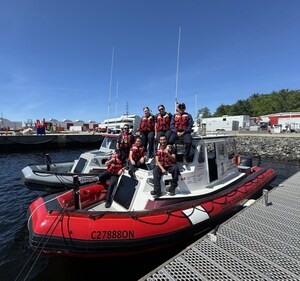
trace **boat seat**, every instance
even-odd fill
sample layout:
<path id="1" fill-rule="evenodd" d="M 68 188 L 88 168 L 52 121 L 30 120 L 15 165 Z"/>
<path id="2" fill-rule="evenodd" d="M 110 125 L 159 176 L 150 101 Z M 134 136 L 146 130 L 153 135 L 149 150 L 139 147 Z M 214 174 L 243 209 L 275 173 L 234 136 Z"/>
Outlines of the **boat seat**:
<path id="1" fill-rule="evenodd" d="M 170 185 L 170 183 L 172 179 L 172 177 L 167 179 L 164 179 L 164 176 L 162 176 L 162 180 L 165 185 L 166 186 Z M 154 179 L 152 178 L 147 178 L 146 182 L 148 182 L 146 183 L 153 187 L 154 185 Z"/>
<path id="2" fill-rule="evenodd" d="M 184 160 L 185 150 L 185 146 L 183 138 L 184 137 L 180 137 L 175 141 L 174 146 L 176 150 L 176 157 L 178 162 L 183 162 Z M 194 153 L 196 148 L 194 144 L 192 144 L 191 148 L 188 162 L 192 162 L 192 160 L 194 157 Z"/>

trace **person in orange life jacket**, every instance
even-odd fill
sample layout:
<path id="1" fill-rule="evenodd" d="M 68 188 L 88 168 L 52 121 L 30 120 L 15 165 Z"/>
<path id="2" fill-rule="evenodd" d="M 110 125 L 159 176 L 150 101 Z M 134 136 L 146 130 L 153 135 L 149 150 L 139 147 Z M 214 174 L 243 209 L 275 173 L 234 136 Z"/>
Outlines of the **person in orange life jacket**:
<path id="1" fill-rule="evenodd" d="M 147 156 L 150 158 L 154 157 L 153 156 L 154 150 L 154 144 L 155 124 L 156 120 L 154 115 L 150 113 L 150 109 L 148 107 L 144 107 L 143 109 L 144 111 L 144 115 L 141 120 L 140 126 L 138 130 L 141 134 L 142 140 L 142 144 L 144 148 L 147 152 Z"/>
<path id="2" fill-rule="evenodd" d="M 110 159 L 109 159 L 105 162 L 105 166 L 107 166 L 107 171 L 103 172 L 99 177 L 99 179 L 97 183 L 104 184 L 105 184 L 106 181 L 110 179 L 110 183 L 107 191 L 105 207 L 108 208 L 111 206 L 112 200 L 112 195 L 113 191 L 117 185 L 119 177 L 123 172 L 125 169 L 126 163 L 126 159 L 122 157 L 120 149 L 116 149 L 114 154 L 111 155 Z"/>
<path id="3" fill-rule="evenodd" d="M 156 153 L 155 159 L 157 164 L 153 170 L 154 186 L 154 190 L 151 191 L 151 195 L 156 196 L 161 196 L 161 183 L 160 183 L 162 175 L 167 174 L 167 172 L 172 173 L 171 187 L 167 190 L 170 195 L 175 195 L 175 190 L 178 185 L 178 181 L 179 171 L 178 167 L 176 165 L 176 150 L 172 145 L 168 145 L 167 139 L 165 135 L 161 135 L 159 142 L 160 144 Z"/>
<path id="4" fill-rule="evenodd" d="M 190 161 L 190 152 L 192 144 L 192 138 L 191 136 L 193 124 L 193 119 L 190 113 L 185 112 L 186 107 L 184 103 L 179 103 L 178 106 L 178 112 L 173 115 L 172 118 L 171 123 L 171 127 L 172 133 L 169 140 L 169 143 L 173 145 L 178 138 L 182 136 L 185 146 L 185 161 Z"/>
<path id="5" fill-rule="evenodd" d="M 157 114 L 156 114 L 155 133 L 155 139 L 159 141 L 161 135 L 165 135 L 167 137 L 167 141 L 169 141 L 170 136 L 172 132 L 171 130 L 170 123 L 172 118 L 172 114 L 165 111 L 165 108 L 162 104 L 158 106 L 159 113 Z"/>
<path id="6" fill-rule="evenodd" d="M 129 153 L 128 165 L 129 167 L 129 175 L 134 178 L 135 178 L 135 172 L 137 169 L 145 164 L 145 161 L 146 157 L 144 148 L 142 146 L 142 140 L 140 136 L 138 136 L 135 138 L 135 142 L 132 146 Z"/>
<path id="7" fill-rule="evenodd" d="M 129 131 L 129 125 L 127 124 L 125 124 L 122 129 L 122 131 L 118 136 L 116 147 L 116 148 L 121 150 L 122 157 L 124 158 L 128 158 L 130 149 L 132 145 L 134 142 L 134 137 Z"/>

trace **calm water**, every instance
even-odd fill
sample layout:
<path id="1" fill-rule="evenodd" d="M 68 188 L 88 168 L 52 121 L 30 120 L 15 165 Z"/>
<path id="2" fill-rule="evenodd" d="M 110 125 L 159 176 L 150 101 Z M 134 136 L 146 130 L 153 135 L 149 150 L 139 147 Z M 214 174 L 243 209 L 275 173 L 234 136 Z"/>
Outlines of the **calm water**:
<path id="1" fill-rule="evenodd" d="M 0 154 L 0 164 L 1 170 L 0 185 L 1 189 L 0 200 L 0 280 L 29 280 L 46 281 L 54 280 L 58 281 L 62 280 L 67 281 L 86 280 L 94 278 L 100 280 L 105 277 L 110 276 L 109 280 L 117 280 L 121 279 L 132 280 L 136 280 L 142 277 L 185 248 L 184 247 L 173 249 L 167 252 L 159 253 L 155 255 L 146 255 L 142 257 L 105 259 L 97 258 L 90 259 L 37 256 L 29 247 L 26 214 L 29 204 L 44 193 L 29 190 L 22 184 L 20 174 L 21 169 L 31 163 L 45 163 L 45 153 L 49 151 L 36 151 L 31 153 L 20 153 Z M 287 178 L 300 170 L 300 166 L 296 164 L 284 162 L 278 162 L 263 160 L 261 166 L 273 167 L 277 173 L 277 177 L 271 186 L 276 186 Z M 86 150 L 82 149 L 78 150 L 58 151 L 51 151 L 50 154 L 53 162 L 73 160 Z"/>

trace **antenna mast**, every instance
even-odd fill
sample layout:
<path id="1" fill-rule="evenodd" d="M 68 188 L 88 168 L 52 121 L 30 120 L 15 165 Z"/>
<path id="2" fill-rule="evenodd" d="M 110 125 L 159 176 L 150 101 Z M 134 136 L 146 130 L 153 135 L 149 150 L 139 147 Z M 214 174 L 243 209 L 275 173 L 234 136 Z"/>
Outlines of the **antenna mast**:
<path id="1" fill-rule="evenodd" d="M 179 66 L 179 62 L 180 46 L 181 31 L 181 27 L 179 27 L 178 45 L 177 52 L 177 62 L 176 75 L 176 79 L 175 96 L 175 113 L 177 108 L 178 94 L 178 78 Z"/>
<path id="2" fill-rule="evenodd" d="M 118 85 L 119 85 L 117 80 L 116 93 L 116 98 L 115 113 L 115 126 L 116 128 L 117 116 L 118 118 L 117 113 L 118 99 Z"/>
<path id="3" fill-rule="evenodd" d="M 112 83 L 113 66 L 114 58 L 114 47 L 113 45 L 112 54 L 111 68 L 110 79 L 110 84 L 109 93 L 108 108 L 108 124 L 107 128 L 109 128 L 109 124 L 110 112 L 110 101 L 111 97 Z"/>
<path id="4" fill-rule="evenodd" d="M 126 102 L 126 115 L 128 116 L 129 115 L 128 108 L 128 102 Z"/>

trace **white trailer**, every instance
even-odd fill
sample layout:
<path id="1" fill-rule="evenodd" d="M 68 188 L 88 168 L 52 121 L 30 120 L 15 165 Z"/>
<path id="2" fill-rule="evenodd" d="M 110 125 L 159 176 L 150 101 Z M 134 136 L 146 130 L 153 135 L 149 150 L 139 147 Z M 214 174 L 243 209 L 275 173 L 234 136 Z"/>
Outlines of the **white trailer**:
<path id="1" fill-rule="evenodd" d="M 278 125 L 281 125 L 282 127 L 282 131 L 293 132 L 299 132 L 300 130 L 300 117 L 292 117 L 294 118 L 286 117 L 279 117 L 278 120 Z"/>
<path id="2" fill-rule="evenodd" d="M 249 128 L 250 124 L 250 116 L 246 115 L 242 115 L 232 116 L 225 115 L 221 117 L 203 118 L 202 118 L 201 122 L 202 124 L 206 124 L 206 131 L 237 131 L 241 129 Z"/>

